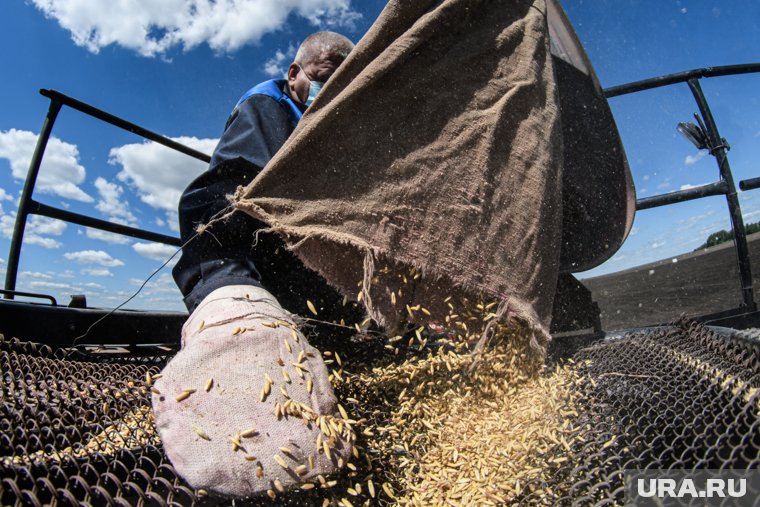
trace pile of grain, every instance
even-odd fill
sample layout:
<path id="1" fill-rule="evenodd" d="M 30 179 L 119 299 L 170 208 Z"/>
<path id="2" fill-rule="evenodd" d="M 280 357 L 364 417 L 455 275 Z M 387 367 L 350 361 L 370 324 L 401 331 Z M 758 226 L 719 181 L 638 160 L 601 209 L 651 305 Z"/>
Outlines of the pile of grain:
<path id="1" fill-rule="evenodd" d="M 93 454 L 98 453 L 111 456 L 121 450 L 132 449 L 149 445 L 160 446 L 160 439 L 156 431 L 153 413 L 150 406 L 144 405 L 135 408 L 96 434 L 91 436 L 87 441 L 63 448 L 59 451 L 49 452 L 40 451 L 30 454 L 3 458 L 13 464 L 18 465 L 32 464 L 39 461 L 49 462 L 54 461 L 62 461 L 69 458 L 85 458 Z"/>
<path id="2" fill-rule="evenodd" d="M 509 503 L 522 493 L 525 482 L 545 478 L 549 466 L 568 460 L 570 445 L 566 438 L 572 429 L 573 405 L 572 385 L 579 381 L 571 366 L 544 373 L 542 362 L 529 350 L 530 334 L 527 329 L 497 327 L 490 348 L 475 371 L 470 373 L 473 356 L 462 342 L 430 348 L 397 364 L 388 364 L 352 374 L 343 372 L 336 386 L 339 398 L 356 412 L 355 417 L 366 422 L 359 441 L 365 464 L 360 473 L 385 484 L 384 499 L 403 505 L 495 505 Z M 375 500 L 364 495 L 355 495 L 368 506 Z"/>

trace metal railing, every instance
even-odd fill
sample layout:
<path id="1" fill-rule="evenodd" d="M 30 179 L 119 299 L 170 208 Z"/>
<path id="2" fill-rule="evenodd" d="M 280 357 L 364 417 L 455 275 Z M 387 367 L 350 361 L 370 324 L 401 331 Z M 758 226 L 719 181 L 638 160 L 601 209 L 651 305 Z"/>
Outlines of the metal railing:
<path id="1" fill-rule="evenodd" d="M 719 170 L 719 181 L 684 190 L 640 199 L 636 203 L 636 210 L 643 210 L 710 196 L 725 195 L 730 216 L 739 269 L 743 311 L 753 311 L 757 309 L 754 299 L 746 233 L 733 177 L 726 153 L 728 146 L 719 131 L 699 82 L 703 78 L 760 72 L 760 63 L 703 68 L 677 73 L 604 89 L 604 96 L 609 98 L 680 83 L 687 83 L 697 103 L 706 132 L 707 149 L 716 159 Z M 23 295 L 15 290 L 22 242 L 28 216 L 36 214 L 130 237 L 177 246 L 182 246 L 179 238 L 165 235 L 102 220 L 46 205 L 33 200 L 32 196 L 45 149 L 57 116 L 62 106 L 67 106 L 120 128 L 205 162 L 211 161 L 209 156 L 137 125 L 53 90 L 41 89 L 40 93 L 50 99 L 50 104 L 32 159 L 20 200 L 14 232 L 11 241 L 5 284 L 5 289 L 2 293 L 6 299 L 13 299 L 14 295 Z M 753 178 L 739 182 L 743 191 L 760 187 L 760 178 Z"/>
<path id="2" fill-rule="evenodd" d="M 604 94 L 608 98 L 681 83 L 687 83 L 700 111 L 695 117 L 705 132 L 704 146 L 715 159 L 719 170 L 719 179 L 715 182 L 683 190 L 640 199 L 636 200 L 636 210 L 643 210 L 716 195 L 725 195 L 734 238 L 742 297 L 741 311 L 756 311 L 757 307 L 754 299 L 752 278 L 746 232 L 733 176 L 726 152 L 730 149 L 725 139 L 721 136 L 699 81 L 703 78 L 753 73 L 760 73 L 760 63 L 746 64 L 704 68 L 687 71 L 635 82 L 605 89 Z M 740 182 L 740 189 L 747 190 L 760 187 L 760 178 L 754 178 Z"/>
<path id="3" fill-rule="evenodd" d="M 53 126 L 62 107 L 66 106 L 179 152 L 208 163 L 210 156 L 85 103 L 53 90 L 41 89 L 40 94 L 50 99 L 50 104 L 32 158 L 20 199 L 14 230 L 11 240 L 4 289 L 2 293 L 5 299 L 14 299 L 14 295 L 25 295 L 15 290 L 22 243 L 27 221 L 28 215 L 41 215 L 88 227 L 144 240 L 157 242 L 179 247 L 181 243 L 180 238 L 175 237 L 114 223 L 54 207 L 35 201 L 32 196 L 44 154 Z"/>

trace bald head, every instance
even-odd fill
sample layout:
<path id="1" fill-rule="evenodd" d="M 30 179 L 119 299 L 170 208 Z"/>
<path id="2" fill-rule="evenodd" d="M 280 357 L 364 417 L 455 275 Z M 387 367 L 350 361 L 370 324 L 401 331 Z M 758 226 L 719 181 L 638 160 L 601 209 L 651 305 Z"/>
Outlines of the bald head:
<path id="1" fill-rule="evenodd" d="M 321 32 L 317 32 L 307 37 L 300 46 L 293 62 L 302 67 L 316 62 L 321 59 L 327 58 L 341 63 L 353 49 L 354 45 L 349 39 L 342 35 L 334 32 L 326 31 Z"/>
<path id="2" fill-rule="evenodd" d="M 354 45 L 347 37 L 334 32 L 317 32 L 306 38 L 300 46 L 293 62 L 288 69 L 287 78 L 291 97 L 302 104 L 308 105 L 321 87 L 332 75 L 353 49 Z"/>

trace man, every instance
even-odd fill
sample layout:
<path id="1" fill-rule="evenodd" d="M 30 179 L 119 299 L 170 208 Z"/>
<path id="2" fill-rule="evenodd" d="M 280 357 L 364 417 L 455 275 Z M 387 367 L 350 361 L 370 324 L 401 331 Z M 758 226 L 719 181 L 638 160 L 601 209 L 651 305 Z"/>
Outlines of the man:
<path id="1" fill-rule="evenodd" d="M 270 80 L 254 87 L 244 94 L 228 119 L 225 130 L 213 155 L 208 171 L 191 183 L 180 200 L 179 209 L 180 226 L 183 243 L 195 234 L 196 227 L 206 223 L 229 204 L 227 197 L 241 185 L 248 185 L 286 141 L 323 84 L 329 79 L 354 46 L 346 37 L 333 32 L 318 32 L 310 36 L 303 42 L 287 72 L 287 79 Z M 262 275 L 251 260 L 251 245 L 255 233 L 264 225 L 237 213 L 225 227 L 214 228 L 211 234 L 202 235 L 183 248 L 182 256 L 172 273 L 184 297 L 187 308 L 192 312 L 205 297 L 217 288 L 229 285 L 260 285 Z"/>
<path id="2" fill-rule="evenodd" d="M 192 239 L 197 229 L 225 211 L 236 188 L 253 180 L 290 136 L 307 107 L 354 46 L 344 35 L 323 31 L 309 36 L 301 45 L 284 79 L 263 82 L 245 93 L 231 113 L 207 172 L 191 183 L 180 200 L 179 215 L 184 252 L 173 273 L 191 315 L 182 330 L 182 350 L 170 361 L 154 388 L 153 404 L 157 427 L 167 454 L 177 470 L 192 486 L 231 496 L 245 496 L 267 491 L 270 495 L 337 470 L 349 458 L 353 434 L 341 418 L 321 354 L 310 346 L 278 299 L 289 302 L 286 308 L 294 308 L 294 296 L 315 312 L 314 303 L 307 303 L 292 276 L 311 276 L 272 237 L 250 248 L 263 224 L 237 212 Z"/>

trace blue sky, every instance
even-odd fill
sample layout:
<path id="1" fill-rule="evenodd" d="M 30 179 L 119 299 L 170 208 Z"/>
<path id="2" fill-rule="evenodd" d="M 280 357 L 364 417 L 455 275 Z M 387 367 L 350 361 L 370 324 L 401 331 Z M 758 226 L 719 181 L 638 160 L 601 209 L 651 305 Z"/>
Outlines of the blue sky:
<path id="1" fill-rule="evenodd" d="M 0 18 L 0 67 L 4 70 L 0 85 L 0 276 L 4 277 L 16 207 L 31 152 L 49 103 L 37 89 L 55 89 L 210 154 L 232 107 L 245 89 L 283 71 L 301 39 L 317 29 L 336 29 L 358 42 L 385 4 L 378 0 L 241 0 L 85 1 L 63 0 L 5 0 Z M 604 87 L 693 68 L 760 61 L 760 1 L 577 0 L 564 3 Z M 176 202 L 181 190 L 205 165 L 66 108 L 56 123 L 35 196 L 40 202 L 176 236 Z M 70 294 L 85 293 L 91 305 L 112 307 L 124 300 L 173 250 L 161 245 L 104 235 L 75 225 L 35 218 L 28 226 L 17 289 L 54 294 L 64 304 Z M 712 158 L 698 152 L 675 132 L 676 123 L 689 120 L 696 107 L 685 84 L 610 100 L 627 153 L 639 198 L 716 180 L 718 171 Z M 716 197 L 638 213 L 632 234 L 614 258 L 585 276 L 614 271 L 693 250 L 710 232 L 730 226 L 722 199 Z M 728 154 L 737 180 L 760 175 L 760 74 L 702 80 L 721 132 L 734 149 Z M 180 297 L 166 268 L 128 307 L 182 310 Z M 760 190 L 740 196 L 746 221 L 760 221 Z"/>

